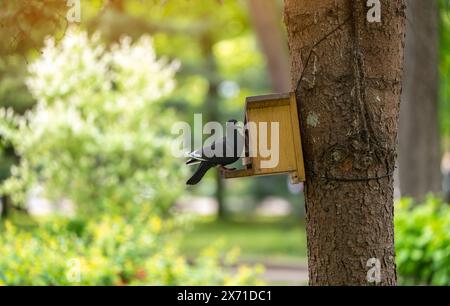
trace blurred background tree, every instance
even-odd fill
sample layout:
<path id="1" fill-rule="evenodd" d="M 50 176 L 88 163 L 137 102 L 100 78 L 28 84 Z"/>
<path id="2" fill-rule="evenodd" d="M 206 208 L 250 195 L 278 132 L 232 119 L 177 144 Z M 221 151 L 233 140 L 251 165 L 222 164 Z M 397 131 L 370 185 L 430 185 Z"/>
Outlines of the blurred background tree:
<path id="1" fill-rule="evenodd" d="M 440 41 L 439 46 L 439 75 L 440 79 L 439 102 L 439 121 L 443 147 L 442 149 L 444 157 L 442 163 L 442 168 L 444 176 L 444 190 L 446 201 L 450 203 L 450 121 L 450 44 L 450 10 L 449 1 L 441 0 L 439 8 L 439 37 Z"/>
<path id="2" fill-rule="evenodd" d="M 427 193 L 440 193 L 442 189 L 442 176 L 440 171 L 442 152 L 440 139 L 438 115 L 439 75 L 439 1 L 411 1 L 407 7 L 407 28 L 405 52 L 405 66 L 403 84 L 403 91 L 400 118 L 399 157 L 399 174 L 401 195 L 413 197 L 419 201 L 423 200 Z"/>

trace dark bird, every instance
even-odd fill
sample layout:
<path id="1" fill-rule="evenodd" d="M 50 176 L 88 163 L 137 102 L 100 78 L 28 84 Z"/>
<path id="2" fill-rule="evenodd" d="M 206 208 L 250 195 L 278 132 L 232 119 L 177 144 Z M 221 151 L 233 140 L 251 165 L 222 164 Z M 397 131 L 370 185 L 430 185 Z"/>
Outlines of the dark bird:
<path id="1" fill-rule="evenodd" d="M 207 146 L 187 154 L 189 158 L 185 165 L 192 165 L 199 164 L 198 168 L 191 178 L 187 182 L 188 185 L 195 185 L 200 181 L 210 168 L 218 167 L 220 171 L 230 171 L 235 170 L 224 167 L 235 162 L 241 157 L 244 145 L 244 138 L 240 132 L 238 126 L 236 125 L 237 121 L 233 119 L 227 122 L 226 136 L 213 142 L 210 146 Z"/>

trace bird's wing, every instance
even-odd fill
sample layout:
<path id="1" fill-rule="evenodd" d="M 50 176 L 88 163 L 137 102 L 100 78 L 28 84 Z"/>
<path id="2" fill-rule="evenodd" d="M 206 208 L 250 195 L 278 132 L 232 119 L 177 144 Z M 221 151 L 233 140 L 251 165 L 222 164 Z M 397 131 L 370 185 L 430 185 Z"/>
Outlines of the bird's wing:
<path id="1" fill-rule="evenodd" d="M 229 153 L 233 155 L 228 157 L 241 157 L 243 156 L 244 145 L 245 139 L 243 135 L 238 131 L 236 131 L 236 137 L 227 137 L 226 140 L 226 147 L 227 157 Z M 238 156 L 235 156 L 235 151 L 237 155 Z"/>
<path id="2" fill-rule="evenodd" d="M 241 157 L 243 152 L 244 146 L 244 138 L 241 133 L 237 132 L 237 137 L 224 137 L 215 141 L 210 145 L 187 154 L 191 160 L 189 160 L 187 164 L 193 164 L 195 159 L 197 161 L 202 161 L 216 163 L 220 164 L 231 159 L 235 159 Z M 217 156 L 221 154 L 221 156 Z M 235 151 L 237 154 L 236 156 Z"/>
<path id="3" fill-rule="evenodd" d="M 209 161 L 213 160 L 217 157 L 216 155 L 220 152 L 224 150 L 225 146 L 226 138 L 224 137 L 222 138 L 214 141 L 211 145 L 203 147 L 201 152 L 202 156 L 202 157 L 205 161 Z M 224 151 L 223 154 L 225 154 Z"/>

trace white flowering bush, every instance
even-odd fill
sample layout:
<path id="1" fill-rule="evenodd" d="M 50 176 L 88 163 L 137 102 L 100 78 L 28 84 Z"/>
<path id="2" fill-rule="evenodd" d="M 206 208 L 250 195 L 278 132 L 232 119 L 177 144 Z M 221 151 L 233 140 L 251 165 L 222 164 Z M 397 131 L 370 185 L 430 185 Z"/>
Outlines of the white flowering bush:
<path id="1" fill-rule="evenodd" d="M 0 128 L 3 137 L 12 142 L 22 160 L 20 165 L 13 170 L 13 176 L 3 184 L 3 191 L 12 194 L 16 201 L 24 201 L 25 192 L 31 185 L 38 184 L 43 186 L 47 197 L 58 199 L 62 197 L 71 199 L 83 211 L 89 212 L 93 209 L 110 208 L 110 204 L 135 209 L 143 204 L 154 205 L 165 209 L 172 203 L 183 187 L 178 161 L 170 155 L 170 126 L 175 119 L 172 111 L 164 106 L 164 100 L 171 92 L 175 85 L 174 76 L 179 63 L 156 58 L 150 37 L 145 36 L 132 44 L 131 39 L 125 38 L 108 49 L 102 44 L 97 34 L 90 38 L 86 33 L 70 31 L 57 45 L 53 39 L 47 39 L 42 56 L 29 66 L 30 75 L 26 83 L 37 102 L 37 106 L 23 117 L 15 118 L 5 110 L 1 111 L 3 122 Z"/>

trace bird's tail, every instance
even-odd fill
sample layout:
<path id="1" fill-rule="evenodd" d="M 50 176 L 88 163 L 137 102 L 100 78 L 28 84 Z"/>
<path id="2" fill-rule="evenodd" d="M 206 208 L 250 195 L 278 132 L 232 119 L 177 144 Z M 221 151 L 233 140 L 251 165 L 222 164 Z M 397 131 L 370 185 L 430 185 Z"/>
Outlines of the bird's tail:
<path id="1" fill-rule="evenodd" d="M 213 165 L 206 163 L 202 162 L 199 167 L 192 177 L 188 180 L 186 184 L 189 185 L 196 185 L 203 177 L 206 173 Z"/>
<path id="2" fill-rule="evenodd" d="M 201 163 L 201 160 L 195 159 L 191 158 L 193 159 L 188 160 L 186 163 L 186 165 L 190 166 L 195 165 Z"/>

